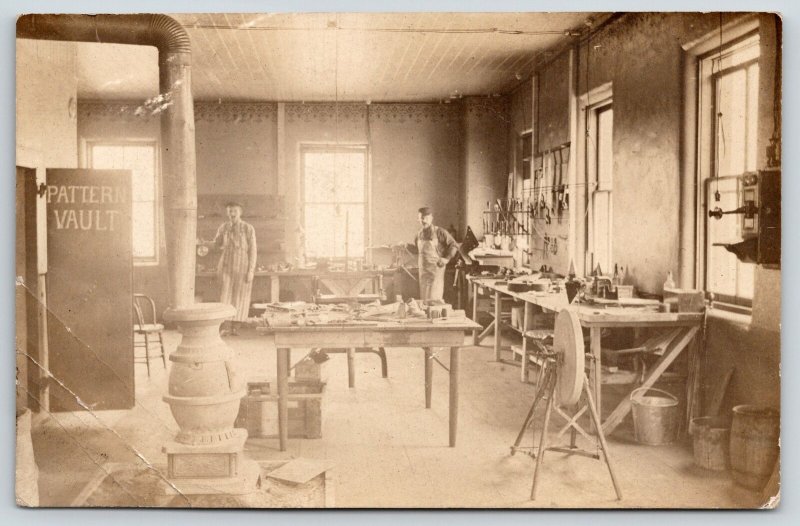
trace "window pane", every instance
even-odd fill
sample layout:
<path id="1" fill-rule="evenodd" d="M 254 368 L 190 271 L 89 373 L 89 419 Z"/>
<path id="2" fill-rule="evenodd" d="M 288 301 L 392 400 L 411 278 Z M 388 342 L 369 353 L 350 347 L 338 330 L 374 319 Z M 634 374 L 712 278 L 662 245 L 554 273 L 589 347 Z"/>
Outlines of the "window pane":
<path id="1" fill-rule="evenodd" d="M 754 282 L 755 264 L 747 263 L 742 263 L 737 261 L 737 297 L 753 300 Z"/>
<path id="2" fill-rule="evenodd" d="M 152 144 L 126 144 L 108 145 L 96 144 L 91 146 L 91 168 L 98 169 L 121 169 L 132 170 L 132 196 L 133 202 L 132 215 L 132 250 L 134 258 L 154 259 L 156 255 L 156 214 L 155 201 L 156 197 L 155 164 L 156 155 L 155 148 Z"/>
<path id="3" fill-rule="evenodd" d="M 755 172 L 756 168 L 757 155 L 756 151 L 757 147 L 758 119 L 758 113 L 759 71 L 758 63 L 755 63 L 747 68 L 747 83 L 748 87 L 747 102 L 747 155 L 746 170 Z"/>
<path id="4" fill-rule="evenodd" d="M 708 272 L 709 290 L 715 293 L 733 296 L 736 294 L 737 257 L 722 247 L 712 247 L 712 255 Z"/>
<path id="5" fill-rule="evenodd" d="M 123 148 L 119 146 L 106 146 L 96 145 L 92 147 L 92 168 L 97 169 L 124 169 L 123 156 Z"/>
<path id="6" fill-rule="evenodd" d="M 139 258 L 155 258 L 155 237 L 154 204 L 151 202 L 133 202 L 133 225 L 132 229 L 133 243 L 133 256 Z"/>
<path id="7" fill-rule="evenodd" d="M 361 202 L 365 201 L 365 156 L 363 152 L 340 152 L 335 155 L 335 179 L 336 183 L 335 187 L 336 199 L 339 202 Z"/>
<path id="8" fill-rule="evenodd" d="M 337 240 L 337 233 L 335 229 L 336 219 L 335 205 L 317 205 L 307 204 L 305 208 L 305 236 L 306 256 L 311 258 L 320 257 L 333 257 L 335 252 L 334 248 Z"/>
<path id="9" fill-rule="evenodd" d="M 613 110 L 609 107 L 601 110 L 597 113 L 597 165 L 598 189 L 605 190 L 611 190 L 613 177 L 613 149 L 612 140 L 613 118 Z"/>
<path id="10" fill-rule="evenodd" d="M 153 147 L 149 146 L 125 146 L 123 152 L 123 164 L 126 169 L 132 170 L 132 189 L 134 201 L 152 201 L 155 197 L 155 183 L 154 170 L 155 152 Z"/>
<path id="11" fill-rule="evenodd" d="M 707 225 L 708 248 L 707 257 L 707 288 L 714 293 L 735 296 L 745 299 L 751 299 L 753 294 L 753 264 L 742 263 L 731 253 L 721 246 L 713 246 L 714 243 L 736 243 L 741 241 L 741 216 L 725 215 L 721 220 L 709 219 Z M 711 210 L 718 207 L 724 210 L 733 210 L 739 206 L 741 197 L 741 183 L 736 179 L 711 180 L 708 189 L 710 195 L 709 206 Z M 720 201 L 716 201 L 713 196 L 718 190 L 720 195 Z"/>
<path id="12" fill-rule="evenodd" d="M 365 249 L 364 244 L 364 228 L 365 222 L 363 205 L 340 205 L 337 217 L 337 230 L 343 233 L 339 238 L 340 243 L 336 248 L 337 252 L 335 257 L 342 257 L 347 256 L 360 258 L 364 256 Z M 348 231 L 344 228 L 347 223 L 349 226 Z M 349 232 L 345 240 L 344 232 Z M 345 241 L 348 244 L 346 253 Z"/>
<path id="13" fill-rule="evenodd" d="M 335 202 L 335 161 L 333 152 L 305 152 L 304 158 L 305 182 L 304 180 L 306 202 Z"/>
<path id="14" fill-rule="evenodd" d="M 709 206 L 711 210 L 718 207 L 725 211 L 736 209 L 739 205 L 739 187 L 737 179 L 720 179 L 710 181 L 709 191 L 711 196 Z M 715 242 L 721 242 L 728 243 L 737 242 L 740 235 L 740 217 L 737 215 L 725 215 L 721 220 L 711 219 L 708 223 L 708 227 L 711 239 Z M 719 191 L 720 201 L 715 201 L 714 194 Z"/>
<path id="15" fill-rule="evenodd" d="M 745 70 L 741 69 L 722 75 L 717 82 L 717 141 L 720 176 L 733 175 L 739 175 L 745 171 L 745 157 L 747 150 L 746 137 L 747 109 L 747 75 Z"/>
<path id="16" fill-rule="evenodd" d="M 306 204 L 305 216 L 306 255 L 311 258 L 320 257 L 363 257 L 365 249 L 364 244 L 364 205 Z M 349 224 L 349 236 L 346 235 L 345 224 Z"/>
<path id="17" fill-rule="evenodd" d="M 599 263 L 603 272 L 606 273 L 610 271 L 611 262 L 610 245 L 610 222 L 611 192 L 598 191 L 593 193 L 593 238 L 594 244 L 593 248 L 594 254 L 593 268 Z"/>

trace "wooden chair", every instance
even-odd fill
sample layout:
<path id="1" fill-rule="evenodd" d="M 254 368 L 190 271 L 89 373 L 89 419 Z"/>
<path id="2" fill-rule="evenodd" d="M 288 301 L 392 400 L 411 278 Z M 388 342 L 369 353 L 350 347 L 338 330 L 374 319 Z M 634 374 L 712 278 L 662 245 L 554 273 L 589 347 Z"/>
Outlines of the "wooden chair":
<path id="1" fill-rule="evenodd" d="M 135 319 L 134 326 L 134 363 L 146 363 L 148 378 L 150 374 L 150 359 L 161 358 L 166 370 L 166 355 L 163 343 L 162 333 L 165 329 L 162 324 L 157 323 L 156 316 L 156 308 L 154 300 L 145 294 L 135 293 L 133 297 L 133 303 Z M 144 349 L 144 355 L 137 354 L 137 349 Z"/>

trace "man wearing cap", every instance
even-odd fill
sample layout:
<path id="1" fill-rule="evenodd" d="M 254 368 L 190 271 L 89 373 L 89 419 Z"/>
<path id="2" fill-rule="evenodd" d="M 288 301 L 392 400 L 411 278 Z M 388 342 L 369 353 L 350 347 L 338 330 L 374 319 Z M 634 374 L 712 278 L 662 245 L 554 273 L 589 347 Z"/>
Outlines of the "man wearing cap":
<path id="1" fill-rule="evenodd" d="M 458 246 L 454 238 L 446 229 L 433 225 L 433 214 L 429 207 L 418 208 L 418 219 L 422 229 L 417 233 L 413 246 L 409 246 L 410 251 L 418 253 L 419 276 L 420 296 L 422 300 L 441 300 L 443 296 L 443 291 L 446 266 L 451 258 L 455 256 L 458 251 Z"/>

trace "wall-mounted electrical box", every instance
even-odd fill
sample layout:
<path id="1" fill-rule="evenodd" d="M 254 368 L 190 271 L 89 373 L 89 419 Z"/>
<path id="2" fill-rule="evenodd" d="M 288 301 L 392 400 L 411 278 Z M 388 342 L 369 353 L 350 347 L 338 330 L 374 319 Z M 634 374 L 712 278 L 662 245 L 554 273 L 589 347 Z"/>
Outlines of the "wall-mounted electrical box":
<path id="1" fill-rule="evenodd" d="M 758 209 L 757 217 L 753 228 L 758 237 L 758 263 L 766 265 L 780 265 L 781 257 L 781 173 L 780 169 L 759 170 L 752 186 L 754 195 L 756 195 L 758 200 L 756 204 Z"/>
<path id="2" fill-rule="evenodd" d="M 715 243 L 715 245 L 721 246 L 733 253 L 742 261 L 751 262 L 773 267 L 779 267 L 781 258 L 781 169 L 767 169 L 754 172 L 749 172 L 737 177 L 741 185 L 741 196 L 738 209 L 725 211 L 718 207 L 709 211 L 709 216 L 718 219 L 728 214 L 741 214 L 741 232 L 742 242 L 733 244 Z"/>

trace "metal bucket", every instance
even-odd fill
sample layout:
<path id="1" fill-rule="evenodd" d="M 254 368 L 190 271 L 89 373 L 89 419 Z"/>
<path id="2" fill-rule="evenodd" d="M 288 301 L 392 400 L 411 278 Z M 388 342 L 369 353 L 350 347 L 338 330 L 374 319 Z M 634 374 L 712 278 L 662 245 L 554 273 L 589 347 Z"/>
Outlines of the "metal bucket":
<path id="1" fill-rule="evenodd" d="M 672 443 L 677 437 L 679 418 L 678 399 L 668 392 L 650 387 L 652 388 L 639 388 L 632 391 L 630 395 L 634 425 L 635 437 L 637 442 L 648 445 L 660 445 Z M 666 396 L 645 396 L 637 397 L 637 393 L 650 391 L 661 393 Z"/>
<path id="2" fill-rule="evenodd" d="M 692 419 L 689 431 L 693 439 L 693 455 L 695 464 L 701 468 L 718 471 L 724 471 L 728 468 L 731 419 L 726 417 L 700 417 Z"/>

